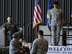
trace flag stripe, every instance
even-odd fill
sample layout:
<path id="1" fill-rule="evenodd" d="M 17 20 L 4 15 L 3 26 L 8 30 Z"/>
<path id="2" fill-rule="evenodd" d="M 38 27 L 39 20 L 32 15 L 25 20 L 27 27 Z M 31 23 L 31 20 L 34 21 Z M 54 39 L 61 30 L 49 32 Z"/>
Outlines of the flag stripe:
<path id="1" fill-rule="evenodd" d="M 40 21 L 39 17 L 39 15 L 38 11 L 35 10 L 35 17 L 39 19 Z"/>
<path id="2" fill-rule="evenodd" d="M 36 8 L 35 6 L 35 12 L 34 12 L 36 19 L 37 17 L 40 21 L 42 17 L 41 18 L 41 14 L 40 11 L 38 7 Z"/>
<path id="3" fill-rule="evenodd" d="M 40 22 L 41 24 L 42 18 L 41 9 L 39 5 L 40 4 L 36 4 L 34 8 L 34 12 L 33 21 L 34 19 L 33 24 L 33 28 L 39 24 Z M 37 0 L 34 1 L 38 3 Z"/>
<path id="4" fill-rule="evenodd" d="M 41 14 L 41 10 L 39 5 L 37 5 L 37 8 L 40 14 Z"/>
<path id="5" fill-rule="evenodd" d="M 40 10 L 38 6 L 37 8 L 38 10 L 38 14 L 41 21 L 42 16 L 40 15 L 42 15 Z"/>

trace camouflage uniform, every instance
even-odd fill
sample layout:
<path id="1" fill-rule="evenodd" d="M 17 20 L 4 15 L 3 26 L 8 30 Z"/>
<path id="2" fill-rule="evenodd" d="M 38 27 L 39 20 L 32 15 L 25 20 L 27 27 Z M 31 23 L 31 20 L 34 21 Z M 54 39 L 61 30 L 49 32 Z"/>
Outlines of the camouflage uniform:
<path id="1" fill-rule="evenodd" d="M 5 37 L 6 43 L 5 41 L 6 44 L 4 45 L 9 46 L 10 41 L 12 38 L 12 34 L 18 31 L 19 30 L 17 26 L 12 24 L 6 23 L 5 22 L 2 26 L 4 29 L 5 27 Z"/>
<path id="2" fill-rule="evenodd" d="M 12 39 L 10 43 L 10 44 L 9 48 L 10 46 L 9 50 L 9 54 L 19 54 L 19 49 L 20 51 L 21 46 L 18 41 L 17 41 L 13 39 Z"/>
<path id="3" fill-rule="evenodd" d="M 48 49 L 48 44 L 47 40 L 43 39 L 45 38 L 39 38 L 41 39 L 38 38 L 34 40 L 31 51 L 29 52 L 32 54 L 46 54 L 46 53 Z"/>
<path id="4" fill-rule="evenodd" d="M 52 41 L 51 39 L 52 43 L 52 45 L 55 45 L 53 46 L 58 45 L 60 36 L 60 31 L 62 27 L 63 22 L 62 13 L 61 9 L 56 9 L 52 8 L 54 9 L 49 10 L 47 14 L 47 17 L 49 21 L 51 24 L 52 37 Z"/>

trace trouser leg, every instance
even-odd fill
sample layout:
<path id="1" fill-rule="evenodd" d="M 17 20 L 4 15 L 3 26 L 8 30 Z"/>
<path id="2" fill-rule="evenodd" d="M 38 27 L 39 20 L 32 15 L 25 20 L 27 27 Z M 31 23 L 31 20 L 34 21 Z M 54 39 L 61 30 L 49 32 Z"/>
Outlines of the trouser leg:
<path id="1" fill-rule="evenodd" d="M 57 27 L 56 36 L 56 40 L 57 46 L 59 44 L 60 38 L 60 29 L 61 31 L 59 24 Z"/>
<path id="2" fill-rule="evenodd" d="M 52 45 L 55 46 L 56 44 L 56 26 L 52 26 L 51 28 L 52 34 Z"/>

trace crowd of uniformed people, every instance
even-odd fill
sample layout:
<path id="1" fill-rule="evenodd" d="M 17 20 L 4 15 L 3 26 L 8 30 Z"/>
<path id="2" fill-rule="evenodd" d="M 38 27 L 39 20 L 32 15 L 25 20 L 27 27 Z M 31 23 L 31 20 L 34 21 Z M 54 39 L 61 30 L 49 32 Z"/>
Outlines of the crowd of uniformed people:
<path id="1" fill-rule="evenodd" d="M 8 16 L 7 19 L 7 23 L 4 23 L 2 26 L 3 30 L 5 34 L 5 44 L 6 42 L 5 46 L 9 46 L 9 54 L 46 54 L 48 50 L 48 41 L 44 39 L 43 35 L 43 31 L 41 30 L 38 31 L 38 36 L 37 34 L 38 39 L 37 37 L 33 42 L 34 43 L 28 43 L 23 39 L 22 34 L 22 28 L 17 26 L 18 25 L 13 24 L 13 20 L 12 16 Z M 54 2 L 53 6 L 55 7 L 53 8 L 47 12 L 47 18 L 49 21 L 49 23 L 51 23 L 52 39 L 51 41 L 53 46 L 57 46 L 59 42 L 60 38 L 60 30 L 62 29 L 63 25 L 63 18 L 61 17 L 63 17 L 61 8 L 59 7 L 59 3 L 58 2 Z"/>
<path id="2" fill-rule="evenodd" d="M 34 43 L 27 43 L 23 38 L 23 37 L 22 33 L 23 35 L 22 31 L 23 32 L 22 28 L 17 26 L 18 25 L 13 24 L 13 20 L 12 16 L 8 16 L 7 18 L 7 22 L 2 25 L 3 30 L 5 35 L 5 46 L 8 46 L 9 48 L 9 54 L 46 54 L 48 48 L 48 44 L 47 39 L 46 41 L 43 37 L 43 32 L 41 29 L 38 33 L 38 38 L 37 38 L 32 42 Z"/>

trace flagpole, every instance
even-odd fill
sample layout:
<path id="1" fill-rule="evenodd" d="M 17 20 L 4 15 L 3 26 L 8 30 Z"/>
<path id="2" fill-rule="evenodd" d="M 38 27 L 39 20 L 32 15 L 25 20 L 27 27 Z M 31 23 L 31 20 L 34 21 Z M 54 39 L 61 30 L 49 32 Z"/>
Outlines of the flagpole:
<path id="1" fill-rule="evenodd" d="M 36 37 L 37 39 L 38 30 L 38 26 L 36 26 Z"/>

